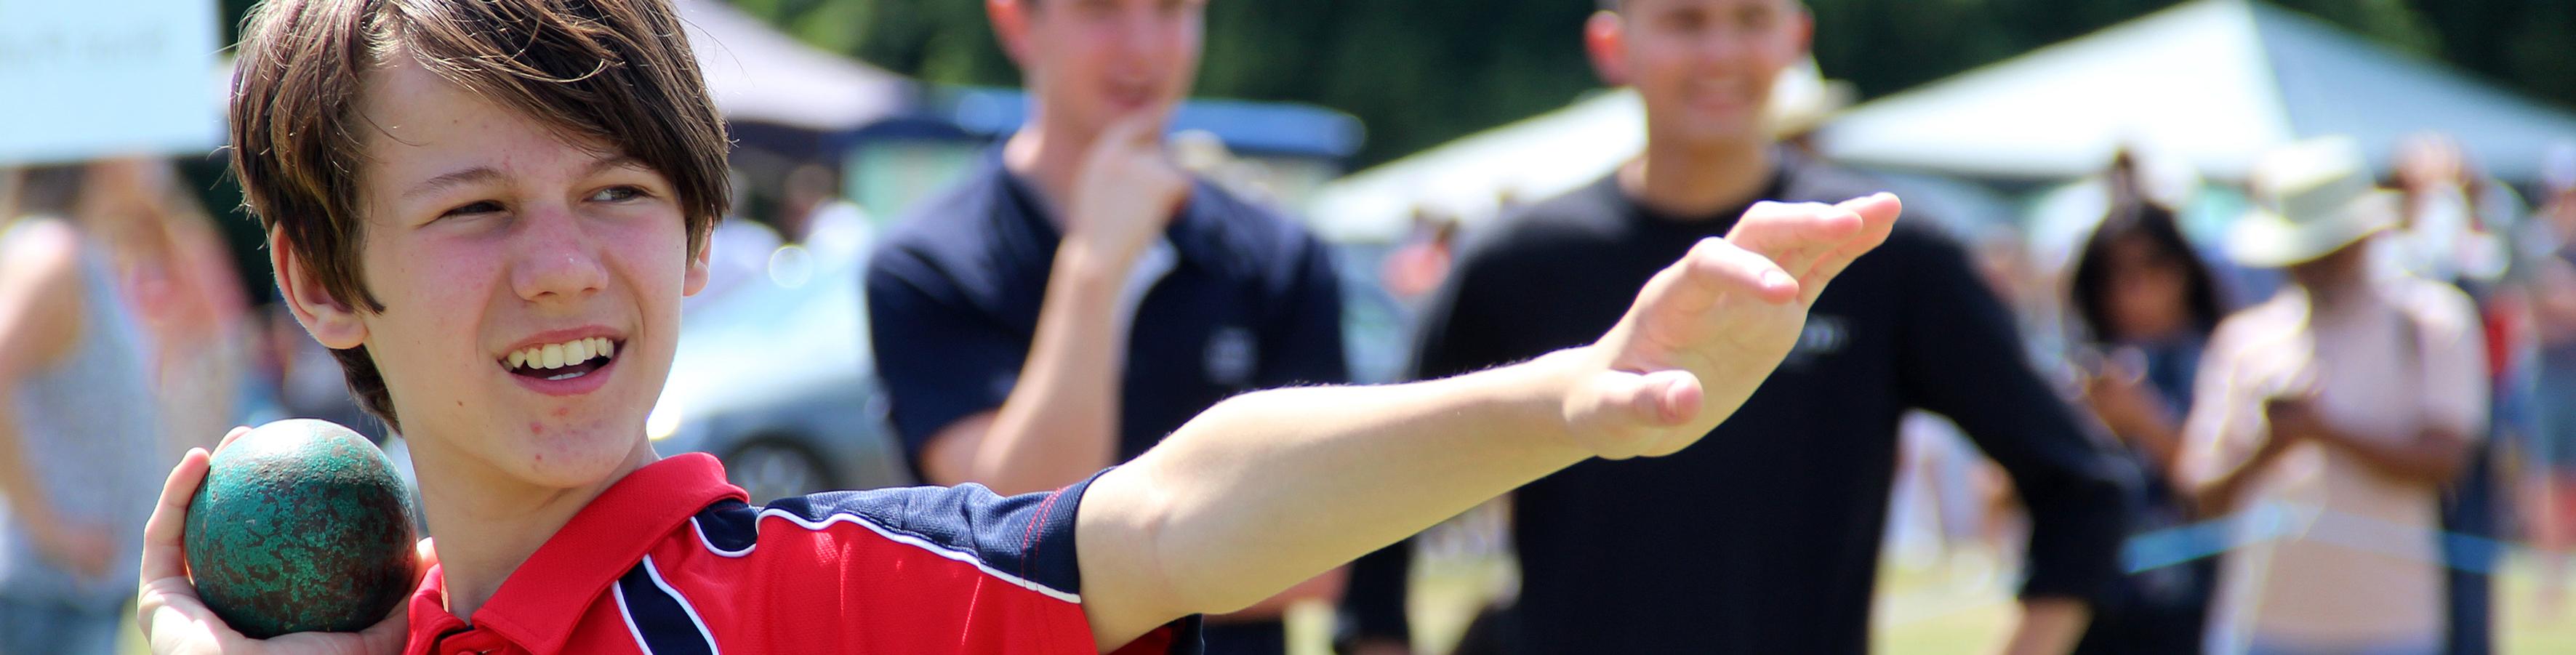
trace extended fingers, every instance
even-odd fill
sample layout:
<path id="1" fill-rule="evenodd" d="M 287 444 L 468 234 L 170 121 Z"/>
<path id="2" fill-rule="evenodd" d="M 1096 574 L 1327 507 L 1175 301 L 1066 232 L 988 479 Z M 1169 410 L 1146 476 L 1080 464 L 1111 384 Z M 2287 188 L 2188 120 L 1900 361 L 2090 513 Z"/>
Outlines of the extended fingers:
<path id="1" fill-rule="evenodd" d="M 1675 285 L 1676 303 L 1692 312 L 1703 311 L 1729 295 L 1747 295 L 1771 303 L 1784 302 L 1798 296 L 1799 286 L 1798 279 L 1769 258 L 1725 239 L 1709 238 L 1696 244 L 1682 263 L 1682 275 Z"/>
<path id="2" fill-rule="evenodd" d="M 1903 209 L 1901 200 L 1893 194 L 1882 192 L 1869 196 L 1847 200 L 1834 206 L 1851 214 L 1860 221 L 1859 227 L 1814 262 L 1814 268 L 1799 278 L 1819 290 L 1858 258 L 1886 241 Z"/>
<path id="3" fill-rule="evenodd" d="M 1820 203 L 1794 203 L 1762 202 L 1750 207 L 1728 235 L 1728 240 L 1771 259 L 1794 277 L 1803 279 L 1818 260 L 1833 251 L 1863 228 L 1864 219 L 1847 209 Z"/>

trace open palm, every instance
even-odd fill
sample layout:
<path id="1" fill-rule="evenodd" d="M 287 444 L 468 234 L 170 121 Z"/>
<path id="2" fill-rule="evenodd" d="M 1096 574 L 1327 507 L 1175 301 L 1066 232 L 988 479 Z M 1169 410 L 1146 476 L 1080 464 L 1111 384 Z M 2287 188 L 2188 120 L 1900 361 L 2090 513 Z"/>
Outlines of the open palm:
<path id="1" fill-rule="evenodd" d="M 1605 367 L 1568 399 L 1567 411 L 1584 446 L 1600 457 L 1664 456 L 1692 444 L 1741 406 L 1798 341 L 1809 308 L 1831 280 L 1862 255 L 1884 242 L 1902 208 L 1894 195 L 1880 194 L 1832 205 L 1761 203 L 1751 207 L 1727 237 L 1702 240 L 1681 260 L 1652 277 L 1622 320 L 1593 349 Z"/>

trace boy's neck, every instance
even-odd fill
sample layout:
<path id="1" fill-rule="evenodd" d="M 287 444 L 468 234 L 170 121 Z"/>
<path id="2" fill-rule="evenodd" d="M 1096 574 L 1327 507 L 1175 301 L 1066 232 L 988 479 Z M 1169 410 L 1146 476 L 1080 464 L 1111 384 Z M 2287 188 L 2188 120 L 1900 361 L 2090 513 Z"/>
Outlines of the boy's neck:
<path id="1" fill-rule="evenodd" d="M 474 612 L 491 599 L 514 571 L 605 489 L 634 471 L 658 459 L 648 442 L 639 437 L 634 452 L 609 475 L 594 483 L 570 489 L 532 485 L 473 459 L 439 449 L 422 441 L 412 441 L 415 466 L 419 473 L 423 506 L 440 565 L 445 606 L 452 615 L 471 622 Z"/>
<path id="2" fill-rule="evenodd" d="M 1041 118 L 1031 120 L 1005 142 L 1002 156 L 1006 170 L 1034 184 L 1048 207 L 1047 217 L 1061 229 L 1063 205 L 1070 196 L 1083 162 L 1097 134 L 1097 130 L 1078 130 L 1069 126 L 1051 125 Z"/>
<path id="3" fill-rule="evenodd" d="M 1722 144 L 1678 144 L 1649 139 L 1644 154 L 1620 168 L 1618 182 L 1622 191 L 1635 201 L 1663 215 L 1678 217 L 1708 217 L 1755 202 L 1769 180 L 1774 164 L 1769 142 L 1761 140 Z"/>

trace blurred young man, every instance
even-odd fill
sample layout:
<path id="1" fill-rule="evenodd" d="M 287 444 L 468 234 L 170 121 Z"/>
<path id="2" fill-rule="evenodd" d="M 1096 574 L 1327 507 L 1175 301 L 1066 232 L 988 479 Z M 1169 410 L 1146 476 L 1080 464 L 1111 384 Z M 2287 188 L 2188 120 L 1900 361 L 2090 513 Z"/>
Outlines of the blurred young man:
<path id="1" fill-rule="evenodd" d="M 2376 275 L 2369 260 L 2369 239 L 2399 222 L 2398 194 L 2377 189 L 2357 145 L 2348 139 L 2322 139 L 2265 156 L 2252 175 L 2257 212 L 2238 220 L 2228 236 L 2230 256 L 2246 266 L 2287 269 L 2295 285 L 2223 321 L 2212 338 L 2200 369 L 2180 469 L 2212 510 L 2253 517 L 2237 525 L 2236 548 L 2226 553 L 2205 647 L 2212 653 L 2271 655 L 2350 653 L 2394 655 L 2448 653 L 2440 504 L 2443 485 L 2456 478 L 2485 431 L 2489 412 L 2484 333 L 2470 298 L 2449 285 L 2406 275 Z"/>
<path id="2" fill-rule="evenodd" d="M 1713 432 L 1703 448 L 1654 462 L 1591 462 L 1561 471 L 1515 493 L 1514 537 L 1523 581 L 1518 604 L 1501 617 L 1499 641 L 1529 653 L 1855 653 L 1867 650 L 1871 598 L 1896 454 L 1898 419 L 1910 407 L 1947 414 L 2008 471 L 2034 518 L 2015 652 L 2066 652 L 2085 629 L 2088 599 L 2111 579 L 2124 502 L 2104 452 L 2028 366 L 2011 316 L 1978 278 L 1960 247 L 1917 220 L 1859 262 L 1819 301 L 1796 350 L 1732 421 Z M 1760 200 L 1809 200 L 1870 192 L 1875 184 L 1775 145 L 1761 115 L 1776 75 L 1807 52 L 1812 19 L 1794 0 L 1630 0 L 1608 3 L 1586 26 L 1587 49 L 1607 82 L 1634 86 L 1646 109 L 1647 145 L 1641 156 L 1594 184 L 1525 209 L 1470 240 L 1449 282 L 1426 314 L 1415 374 L 1426 379 L 1517 361 L 1574 343 L 1618 320 L 1624 310 L 1614 290 L 1639 284 L 1699 238 L 1728 231 L 1744 208 Z M 1404 635 L 1388 610 L 1403 604 L 1363 598 L 1361 591 L 1396 586 L 1377 572 L 1402 573 L 1372 557 L 1353 582 L 1355 610 L 1372 647 Z"/>
<path id="3" fill-rule="evenodd" d="M 891 396 L 894 421 L 918 474 L 935 484 L 983 483 L 1005 493 L 1045 490 L 1079 482 L 1101 468 L 1133 458 L 1216 401 L 1256 388 L 1347 382 L 1340 328 L 1340 300 L 1328 251 L 1292 222 L 1176 169 L 1161 143 L 1166 119 L 1189 90 L 1200 52 L 1204 0 L 991 0 L 987 5 L 996 34 L 1024 72 L 1031 101 L 1029 121 L 995 154 L 977 163 L 959 185 L 928 201 L 897 229 L 870 263 L 866 284 L 878 369 Z M 1211 653 L 1278 653 L 1285 648 L 1279 614 L 1294 599 L 1338 597 L 1338 572 L 1236 615 L 1211 618 L 1208 635 Z"/>

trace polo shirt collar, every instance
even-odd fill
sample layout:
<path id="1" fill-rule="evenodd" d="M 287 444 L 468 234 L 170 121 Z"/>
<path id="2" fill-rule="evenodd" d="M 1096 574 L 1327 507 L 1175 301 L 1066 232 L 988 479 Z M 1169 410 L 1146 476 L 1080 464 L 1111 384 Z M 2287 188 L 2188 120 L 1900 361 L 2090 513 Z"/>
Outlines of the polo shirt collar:
<path id="1" fill-rule="evenodd" d="M 720 461 L 705 453 L 684 453 L 644 466 L 622 478 L 588 503 L 506 579 L 496 594 L 475 613 L 473 626 L 496 633 L 533 653 L 544 655 L 560 652 L 590 605 L 677 526 L 714 502 L 728 498 L 747 501 L 747 493 L 727 482 Z M 445 616 L 442 574 L 434 568 L 413 602 L 412 621 Z"/>

